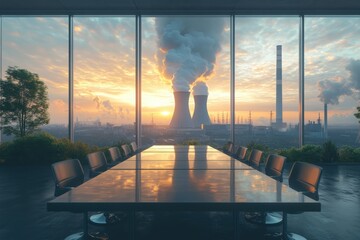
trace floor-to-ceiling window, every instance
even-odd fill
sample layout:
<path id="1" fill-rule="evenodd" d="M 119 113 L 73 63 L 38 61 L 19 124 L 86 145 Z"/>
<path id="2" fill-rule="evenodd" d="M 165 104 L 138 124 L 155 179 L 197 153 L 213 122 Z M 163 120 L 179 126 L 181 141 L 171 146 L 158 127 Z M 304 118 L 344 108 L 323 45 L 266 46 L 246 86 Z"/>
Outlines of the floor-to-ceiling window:
<path id="1" fill-rule="evenodd" d="M 24 69 L 30 72 L 38 75 L 40 81 L 44 82 L 47 89 L 49 106 L 48 111 L 50 119 L 49 124 L 40 127 L 45 131 L 57 137 L 67 137 L 68 135 L 68 80 L 68 24 L 67 17 L 31 17 L 16 16 L 12 17 L 2 17 L 2 57 L 1 61 L 2 72 L 1 76 L 4 80 L 7 76 L 6 71 L 11 67 L 19 69 Z M 2 134 L 2 141 L 6 141 L 13 138 Z"/>
<path id="2" fill-rule="evenodd" d="M 73 22 L 74 42 L 74 117 L 75 141 L 82 141 L 91 145 L 106 146 L 133 141 L 135 138 L 135 85 L 135 17 L 111 17 L 79 16 L 74 18 Z"/>
<path id="3" fill-rule="evenodd" d="M 142 88 L 142 120 L 143 144 L 173 144 L 206 143 L 221 147 L 229 140 L 230 132 L 230 23 L 230 17 L 208 16 L 160 16 L 156 17 L 142 17 L 142 76 L 141 80 Z"/>
<path id="4" fill-rule="evenodd" d="M 143 144 L 158 143 L 178 144 L 191 142 L 212 144 L 219 147 L 223 146 L 230 138 L 230 18 L 217 16 L 159 16 L 155 17 L 142 17 L 141 46 L 142 57 L 141 94 Z M 237 144 L 259 143 L 276 148 L 281 147 L 298 146 L 299 62 L 299 17 L 286 17 L 236 16 L 235 27 L 235 138 Z M 109 145 L 135 140 L 135 42 L 135 17 L 117 16 L 75 16 L 74 21 L 74 110 L 75 140 L 97 145 Z M 339 145 L 358 145 L 359 120 L 354 117 L 359 100 L 359 40 L 360 30 L 359 17 L 329 17 L 305 16 L 305 143 L 321 144 L 327 139 Z M 49 96 L 49 109 L 50 123 L 41 128 L 58 137 L 68 137 L 68 76 L 69 46 L 68 17 L 44 17 L 2 16 L 2 79 L 8 67 L 16 67 L 38 74 L 46 86 Z M 327 106 L 327 128 L 325 122 L 324 110 Z M 1 141 L 12 139 L 4 134 Z"/>
<path id="5" fill-rule="evenodd" d="M 298 116 L 299 56 L 299 17 L 257 17 L 237 16 L 235 23 L 235 136 L 236 143 L 247 146 L 249 143 L 262 144 L 274 148 L 298 146 L 298 132 L 297 128 L 298 120 Z"/>
<path id="6" fill-rule="evenodd" d="M 305 143 L 312 144 L 320 144 L 329 139 L 337 145 L 358 145 L 359 141 L 359 125 L 358 120 L 353 116 L 359 103 L 360 77 L 360 17 L 309 17 L 305 17 L 305 124 Z"/>

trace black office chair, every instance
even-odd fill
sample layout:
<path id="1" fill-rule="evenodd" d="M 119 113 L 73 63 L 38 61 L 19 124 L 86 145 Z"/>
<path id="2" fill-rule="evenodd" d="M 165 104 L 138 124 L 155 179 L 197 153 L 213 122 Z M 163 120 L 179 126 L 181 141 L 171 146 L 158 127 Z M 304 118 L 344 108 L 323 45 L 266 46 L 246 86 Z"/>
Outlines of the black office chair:
<path id="1" fill-rule="evenodd" d="M 236 153 L 235 154 L 235 158 L 241 161 L 245 161 L 247 150 L 247 148 L 242 146 L 239 146 L 237 149 Z"/>
<path id="2" fill-rule="evenodd" d="M 232 156 L 233 154 L 234 149 L 234 145 L 233 142 L 229 141 L 227 144 L 227 148 L 225 149 L 226 153 Z"/>
<path id="3" fill-rule="evenodd" d="M 138 152 L 138 150 L 139 150 L 137 145 L 136 142 L 131 142 L 130 144 L 132 151 L 134 154 Z"/>
<path id="4" fill-rule="evenodd" d="M 293 189 L 297 191 L 301 192 L 305 195 L 317 201 L 319 200 L 318 190 L 321 177 L 322 173 L 322 168 L 316 165 L 304 162 L 295 162 L 293 165 L 289 175 L 289 186 Z M 283 212 L 283 234 L 286 234 L 288 239 L 293 240 L 307 240 L 303 236 L 293 233 L 287 233 L 287 214 L 297 214 L 300 212 Z"/>
<path id="5" fill-rule="evenodd" d="M 129 146 L 130 145 L 124 144 L 120 147 L 122 147 L 125 157 L 125 158 L 129 158 L 132 154 L 132 152 Z"/>
<path id="6" fill-rule="evenodd" d="M 107 165 L 107 161 L 104 153 L 100 151 L 92 153 L 91 153 L 87 155 L 87 160 L 89 164 L 89 177 L 92 178 L 107 170 L 108 169 Z"/>
<path id="7" fill-rule="evenodd" d="M 122 161 L 123 161 L 123 159 L 120 151 L 118 147 L 112 147 L 108 149 L 110 157 L 110 159 L 108 159 L 108 164 L 107 162 L 108 167 L 114 166 L 115 165 Z"/>
<path id="8" fill-rule="evenodd" d="M 251 153 L 248 160 L 249 165 L 257 169 L 259 169 L 260 165 L 260 163 L 263 152 L 259 150 L 255 149 L 254 148 L 251 152 Z"/>
<path id="9" fill-rule="evenodd" d="M 55 183 L 55 191 L 54 195 L 59 196 L 82 184 L 84 181 L 84 172 L 82 167 L 78 159 L 70 159 L 62 161 L 52 164 L 52 170 Z M 84 239 L 84 232 L 88 234 L 90 239 L 108 239 L 107 234 L 96 232 L 98 233 L 91 233 L 91 234 L 87 233 L 87 212 L 84 212 L 84 231 L 76 233 L 68 236 L 64 240 L 77 240 Z"/>
<path id="10" fill-rule="evenodd" d="M 282 182 L 283 178 L 283 174 L 284 164 L 286 160 L 286 157 L 279 155 L 274 154 L 270 154 L 267 158 L 264 171 L 266 175 L 278 181 Z M 255 212 L 253 213 L 246 213 L 245 215 L 245 219 L 253 223 L 269 225 L 278 224 L 282 222 L 282 216 L 280 213 L 274 212 Z"/>
<path id="11" fill-rule="evenodd" d="M 274 154 L 270 154 L 266 160 L 265 169 L 264 171 L 266 175 L 278 181 L 282 182 L 283 178 L 283 174 L 284 164 L 286 160 L 286 157 L 279 155 Z"/>

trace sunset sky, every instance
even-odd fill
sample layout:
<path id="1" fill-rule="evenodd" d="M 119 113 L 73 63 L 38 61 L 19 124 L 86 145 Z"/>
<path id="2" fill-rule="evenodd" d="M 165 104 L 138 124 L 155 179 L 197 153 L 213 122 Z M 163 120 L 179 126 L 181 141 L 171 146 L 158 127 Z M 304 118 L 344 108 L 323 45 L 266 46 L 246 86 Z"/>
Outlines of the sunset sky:
<path id="1" fill-rule="evenodd" d="M 93 121 L 99 119 L 104 123 L 109 122 L 117 125 L 133 123 L 135 119 L 135 17 L 74 17 L 74 83 L 75 119 L 81 121 Z M 236 120 L 247 122 L 250 110 L 254 125 L 268 125 L 271 111 L 275 122 L 275 111 L 276 45 L 282 45 L 283 65 L 283 120 L 294 125 L 298 120 L 299 17 L 240 17 L 236 18 L 235 46 L 236 50 Z M 305 120 L 316 121 L 319 112 L 323 118 L 323 101 L 329 101 L 329 125 L 348 124 L 358 124 L 353 115 L 359 102 L 360 78 L 360 19 L 348 17 L 305 17 Z M 38 74 L 48 87 L 50 102 L 50 124 L 66 124 L 68 116 L 68 25 L 67 17 L 2 17 L 2 78 L 8 66 L 17 66 Z M 161 48 L 159 32 L 165 29 L 159 25 L 164 19 L 152 17 L 142 17 L 142 120 L 144 124 L 169 124 L 174 106 L 172 82 L 169 76 L 165 76 L 161 64 L 168 51 Z M 207 45 L 214 40 L 215 66 L 211 74 L 200 79 L 206 82 L 209 90 L 208 109 L 212 121 L 223 115 L 230 117 L 230 36 L 229 17 L 188 17 L 187 21 L 194 21 L 195 26 L 212 21 L 209 25 L 214 27 L 218 22 L 224 24 L 215 33 L 211 27 L 200 34 L 201 38 L 209 41 L 204 44 L 194 41 L 207 55 Z M 194 111 L 193 98 L 190 97 L 190 112 Z M 207 39 L 207 33 L 212 34 L 213 39 Z"/>

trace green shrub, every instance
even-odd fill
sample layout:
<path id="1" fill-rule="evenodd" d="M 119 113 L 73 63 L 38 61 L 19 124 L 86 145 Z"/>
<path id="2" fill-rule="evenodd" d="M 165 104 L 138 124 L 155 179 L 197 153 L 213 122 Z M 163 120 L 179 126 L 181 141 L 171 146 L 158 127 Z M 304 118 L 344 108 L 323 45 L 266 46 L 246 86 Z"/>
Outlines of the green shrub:
<path id="1" fill-rule="evenodd" d="M 316 162 L 321 160 L 322 153 L 322 149 L 321 146 L 315 145 L 305 145 L 301 148 L 294 148 L 294 147 L 287 149 L 282 149 L 278 151 L 278 154 L 282 155 L 286 157 L 287 157 L 287 161 L 291 161 L 293 162 L 297 161 L 312 162 Z"/>
<path id="2" fill-rule="evenodd" d="M 97 150 L 95 147 L 90 148 L 87 144 L 79 142 L 72 143 L 67 139 L 58 139 L 46 133 L 39 133 L 41 134 L 31 135 L 19 138 L 11 142 L 4 143 L 0 145 L 0 163 L 13 164 L 36 164 L 53 163 L 62 160 L 72 158 L 76 158 L 83 162 L 87 153 Z"/>
<path id="3" fill-rule="evenodd" d="M 338 153 L 339 151 L 339 160 L 342 162 L 360 162 L 360 148 L 355 148 L 348 146 L 342 146 L 341 148 L 340 146 Z"/>
<path id="4" fill-rule="evenodd" d="M 335 162 L 339 161 L 339 154 L 336 145 L 330 141 L 326 141 L 322 146 L 322 153 L 321 160 L 328 163 Z"/>

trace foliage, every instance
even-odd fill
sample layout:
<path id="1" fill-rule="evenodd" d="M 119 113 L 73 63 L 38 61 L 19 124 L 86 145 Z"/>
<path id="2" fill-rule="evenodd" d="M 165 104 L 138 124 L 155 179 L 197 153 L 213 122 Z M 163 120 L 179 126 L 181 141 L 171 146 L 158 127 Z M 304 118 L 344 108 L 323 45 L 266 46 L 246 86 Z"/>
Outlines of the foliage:
<path id="1" fill-rule="evenodd" d="M 34 164 L 53 163 L 62 160 L 72 158 L 76 158 L 84 162 L 86 156 L 89 152 L 96 151 L 98 148 L 92 148 L 85 144 L 80 142 L 72 143 L 67 139 L 58 139 L 46 133 L 39 133 L 41 134 L 30 135 L 18 138 L 11 142 L 0 144 L 0 156 L 1 162 L 8 164 Z"/>
<path id="2" fill-rule="evenodd" d="M 268 152 L 270 152 L 270 148 L 267 146 L 266 145 L 257 143 L 253 141 L 251 141 L 247 146 L 247 152 L 245 158 L 248 159 L 249 159 L 250 155 L 252 150 L 255 149 L 259 150 L 263 152 L 261 159 L 261 162 L 265 162 L 267 155 Z"/>
<path id="3" fill-rule="evenodd" d="M 2 127 L 4 134 L 10 135 L 13 134 L 17 137 L 21 137 L 33 133 L 40 126 L 49 123 L 48 104 L 48 97 L 47 88 L 43 81 L 40 80 L 38 74 L 32 73 L 25 69 L 20 69 L 16 67 L 9 67 L 6 71 L 6 79 L 0 81 L 0 114 L 2 118 Z"/>
<path id="4" fill-rule="evenodd" d="M 322 150 L 321 146 L 315 145 L 305 145 L 301 148 L 296 148 L 294 147 L 286 149 L 282 149 L 278 151 L 278 154 L 282 155 L 286 157 L 287 157 L 287 161 L 298 161 L 311 162 L 315 162 L 320 161 L 322 154 Z"/>
<path id="5" fill-rule="evenodd" d="M 357 108 L 357 113 L 354 114 L 354 115 L 358 120 L 359 118 L 359 124 L 360 122 L 360 106 L 358 107 Z"/>
<path id="6" fill-rule="evenodd" d="M 360 162 L 360 148 L 355 148 L 348 146 L 341 146 L 343 147 L 339 148 L 339 161 L 342 162 Z"/>
<path id="7" fill-rule="evenodd" d="M 339 154 L 336 145 L 330 141 L 326 141 L 322 146 L 322 152 L 321 161 L 329 163 L 332 162 L 337 162 L 339 159 Z"/>

